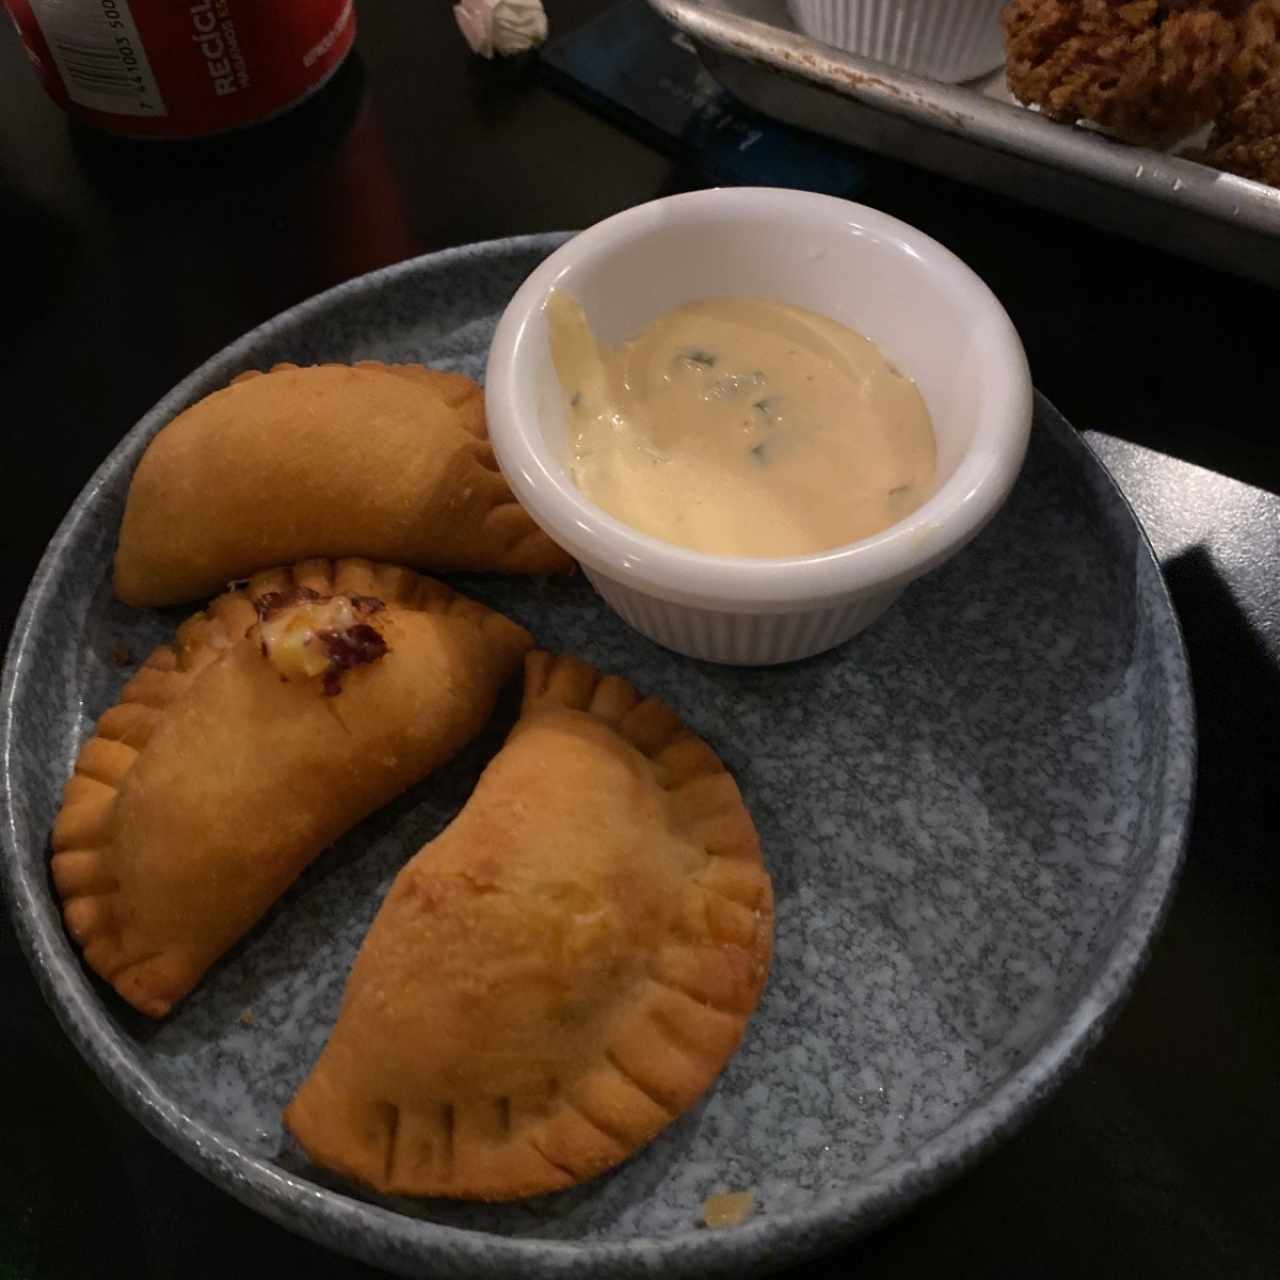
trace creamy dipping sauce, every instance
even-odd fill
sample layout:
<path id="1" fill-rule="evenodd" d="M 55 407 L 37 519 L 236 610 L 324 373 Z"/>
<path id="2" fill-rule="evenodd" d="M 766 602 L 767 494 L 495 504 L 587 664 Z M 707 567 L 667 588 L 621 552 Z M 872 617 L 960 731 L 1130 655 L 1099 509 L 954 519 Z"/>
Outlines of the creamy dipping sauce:
<path id="1" fill-rule="evenodd" d="M 716 299 L 694 302 L 661 316 L 633 340 L 614 350 L 599 347 L 576 300 L 559 290 L 552 290 L 546 304 L 555 369 L 570 404 L 571 475 L 585 494 L 611 515 L 656 538 L 707 553 L 759 557 L 805 555 L 845 545 L 889 527 L 920 506 L 933 490 L 936 446 L 928 411 L 915 385 L 891 366 L 872 342 L 840 324 L 801 308 L 755 299 Z"/>

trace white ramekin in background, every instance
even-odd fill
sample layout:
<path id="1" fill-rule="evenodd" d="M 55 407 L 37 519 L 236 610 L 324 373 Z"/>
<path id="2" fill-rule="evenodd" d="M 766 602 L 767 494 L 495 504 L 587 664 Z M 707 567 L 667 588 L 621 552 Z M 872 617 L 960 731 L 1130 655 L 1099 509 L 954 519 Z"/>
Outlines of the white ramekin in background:
<path id="1" fill-rule="evenodd" d="M 921 75 L 954 84 L 990 72 L 1003 63 L 1004 55 L 999 17 L 1008 0 L 788 0 L 789 13 L 802 31 L 823 43 Z"/>
<path id="2" fill-rule="evenodd" d="M 573 238 L 541 264 L 515 294 L 498 324 L 487 364 L 486 398 L 490 434 L 502 471 L 532 518 L 575 557 L 604 599 L 637 630 L 673 650 L 707 660 L 753 665 L 795 660 L 831 648 L 874 621 L 911 581 L 956 553 L 983 527 L 1007 497 L 1024 458 L 1032 410 L 1031 386 L 1023 348 L 1004 310 L 982 281 L 954 255 L 924 234 L 885 214 L 840 199 L 789 190 L 735 187 L 660 199 L 613 216 Z M 755 296 L 810 308 L 865 334 L 918 385 L 929 409 L 938 445 L 937 490 L 918 510 L 886 531 L 848 546 L 809 556 L 773 559 L 712 556 L 650 538 L 604 512 L 585 496 L 571 478 L 566 402 L 552 364 L 544 302 L 553 285 L 577 297 L 599 339 L 614 345 L 633 337 L 657 316 L 692 300 L 718 296 Z"/>

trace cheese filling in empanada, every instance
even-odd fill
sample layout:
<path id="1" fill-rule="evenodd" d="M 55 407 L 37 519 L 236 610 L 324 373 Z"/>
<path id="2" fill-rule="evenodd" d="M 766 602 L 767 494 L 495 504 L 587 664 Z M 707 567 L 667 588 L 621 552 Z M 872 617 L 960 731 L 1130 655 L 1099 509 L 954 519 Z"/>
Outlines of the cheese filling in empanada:
<path id="1" fill-rule="evenodd" d="M 67 925 L 90 966 L 141 1012 L 162 1017 L 261 916 L 315 856 L 352 826 L 443 763 L 478 733 L 492 712 L 497 693 L 531 645 L 529 634 L 508 619 L 409 570 L 357 560 L 313 561 L 259 575 L 180 627 L 174 645 L 153 652 L 81 751 L 54 828 L 52 870 Z"/>
<path id="2" fill-rule="evenodd" d="M 600 1174 L 648 1142 L 706 1090 L 734 1051 L 764 987 L 772 943 L 772 893 L 755 830 L 732 779 L 714 753 L 664 705 L 574 659 L 529 654 L 523 715 L 454 823 L 405 866 L 391 888 L 354 963 L 338 1023 L 312 1072 L 285 1113 L 285 1122 L 312 1159 L 385 1193 L 508 1200 L 562 1188 Z"/>
<path id="3" fill-rule="evenodd" d="M 115 563 L 115 591 L 123 602 L 139 606 L 162 606 L 209 595 L 234 580 L 275 565 L 313 557 L 358 555 L 433 572 L 464 571 L 547 573 L 568 571 L 573 561 L 538 528 L 516 500 L 498 469 L 486 432 L 481 388 L 468 378 L 422 366 L 357 365 L 279 366 L 267 374 L 249 373 L 182 412 L 151 440 L 131 480 Z"/>

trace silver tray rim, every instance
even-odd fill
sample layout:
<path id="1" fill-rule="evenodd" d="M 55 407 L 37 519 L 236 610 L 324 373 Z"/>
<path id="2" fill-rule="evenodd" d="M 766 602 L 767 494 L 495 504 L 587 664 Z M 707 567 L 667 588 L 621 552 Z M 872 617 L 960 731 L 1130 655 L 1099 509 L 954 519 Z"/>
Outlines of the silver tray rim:
<path id="1" fill-rule="evenodd" d="M 653 9 L 695 42 L 807 82 L 868 107 L 1024 159 L 1083 176 L 1147 199 L 1280 239 L 1280 189 L 1203 165 L 1186 157 L 1117 141 L 1099 132 L 1048 120 L 1032 110 L 987 97 L 968 84 L 950 85 L 920 77 L 875 60 L 847 53 L 798 32 L 747 16 L 714 0 L 647 0 Z"/>

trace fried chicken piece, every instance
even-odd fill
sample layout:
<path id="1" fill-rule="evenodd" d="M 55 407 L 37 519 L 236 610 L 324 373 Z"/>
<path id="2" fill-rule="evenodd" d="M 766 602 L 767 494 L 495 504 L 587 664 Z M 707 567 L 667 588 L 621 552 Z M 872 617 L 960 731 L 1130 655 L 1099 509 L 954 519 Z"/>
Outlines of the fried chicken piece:
<path id="1" fill-rule="evenodd" d="M 1214 118 L 1224 108 L 1225 74 L 1239 46 L 1235 18 L 1243 6 L 1237 0 L 1012 0 L 1002 15 L 1010 90 L 1024 103 L 1037 105 L 1048 118 L 1069 122 L 1089 120 L 1132 142 L 1167 143 Z"/>
<path id="2" fill-rule="evenodd" d="M 1280 186 L 1280 79 L 1275 79 L 1266 86 L 1252 91 L 1221 116 L 1216 124 L 1204 157 L 1205 162 L 1225 171 L 1275 186 Z"/>
<path id="3" fill-rule="evenodd" d="M 1228 90 L 1232 100 L 1238 102 L 1252 91 L 1262 88 L 1280 73 L 1280 0 L 1254 0 L 1246 8 L 1238 24 L 1238 49 L 1227 69 Z"/>
<path id="4" fill-rule="evenodd" d="M 1238 175 L 1280 187 L 1280 0 L 1254 0 L 1239 22 L 1239 48 L 1227 71 L 1229 104 L 1216 121 L 1204 158 L 1205 162 Z"/>

